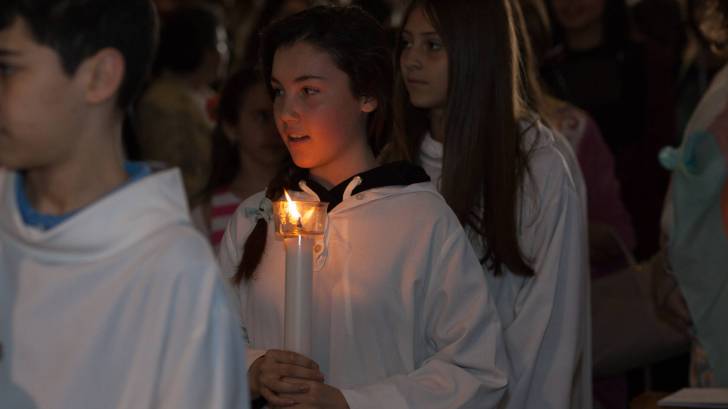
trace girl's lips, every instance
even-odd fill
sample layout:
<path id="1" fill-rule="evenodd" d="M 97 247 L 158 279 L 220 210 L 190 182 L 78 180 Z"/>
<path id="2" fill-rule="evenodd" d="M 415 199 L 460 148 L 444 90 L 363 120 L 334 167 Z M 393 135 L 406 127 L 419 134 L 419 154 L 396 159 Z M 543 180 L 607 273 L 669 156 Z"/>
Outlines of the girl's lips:
<path id="1" fill-rule="evenodd" d="M 408 84 L 417 85 L 426 85 L 427 83 L 426 81 L 415 79 L 408 78 L 406 81 Z"/>
<path id="2" fill-rule="evenodd" d="M 296 136 L 289 135 L 287 138 L 288 142 L 293 143 L 297 143 L 309 140 L 311 138 L 307 135 Z"/>

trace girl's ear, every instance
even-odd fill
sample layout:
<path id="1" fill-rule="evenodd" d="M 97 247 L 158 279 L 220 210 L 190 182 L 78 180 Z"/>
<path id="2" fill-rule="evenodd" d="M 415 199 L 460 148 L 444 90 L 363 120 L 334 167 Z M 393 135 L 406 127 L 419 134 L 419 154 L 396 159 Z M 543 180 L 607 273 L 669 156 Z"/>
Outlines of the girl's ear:
<path id="1" fill-rule="evenodd" d="M 378 106 L 378 102 L 376 98 L 367 96 L 361 96 L 360 101 L 361 111 L 367 113 L 373 112 Z"/>

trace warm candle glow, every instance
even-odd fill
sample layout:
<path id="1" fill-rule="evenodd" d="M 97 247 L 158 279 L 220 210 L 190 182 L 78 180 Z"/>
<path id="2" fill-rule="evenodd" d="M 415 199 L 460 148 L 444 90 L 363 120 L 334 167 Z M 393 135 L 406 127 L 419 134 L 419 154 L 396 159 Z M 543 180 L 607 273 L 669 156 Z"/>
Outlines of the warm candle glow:
<path id="1" fill-rule="evenodd" d="M 276 233 L 281 237 L 291 237 L 303 235 L 314 235 L 323 234 L 326 221 L 326 211 L 328 204 L 324 202 L 304 201 L 294 201 L 285 189 L 284 194 L 285 200 L 280 200 L 273 203 L 273 209 Z"/>
<path id="2" fill-rule="evenodd" d="M 288 205 L 288 211 L 290 215 L 295 221 L 298 225 L 302 222 L 302 218 L 299 212 L 296 204 L 291 198 L 286 190 L 284 188 L 284 194 L 286 198 Z"/>

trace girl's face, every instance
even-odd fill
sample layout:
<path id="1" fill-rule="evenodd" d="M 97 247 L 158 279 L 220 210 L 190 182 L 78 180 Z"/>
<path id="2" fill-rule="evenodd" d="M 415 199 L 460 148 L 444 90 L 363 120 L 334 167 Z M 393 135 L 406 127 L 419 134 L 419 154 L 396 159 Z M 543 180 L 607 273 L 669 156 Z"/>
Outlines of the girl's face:
<path id="1" fill-rule="evenodd" d="M 274 92 L 274 113 L 278 130 L 296 165 L 310 170 L 311 175 L 320 180 L 334 184 L 360 171 L 356 169 L 371 154 L 366 135 L 366 122 L 368 113 L 376 109 L 377 101 L 370 98 L 353 96 L 348 75 L 337 67 L 329 54 L 304 41 L 299 41 L 290 46 L 279 48 L 274 55 L 271 84 Z"/>
<path id="2" fill-rule="evenodd" d="M 583 30 L 595 24 L 599 24 L 603 15 L 605 4 L 605 0 L 552 0 L 553 11 L 559 24 L 567 31 L 578 31 Z"/>
<path id="3" fill-rule="evenodd" d="M 441 39 L 422 8 L 417 6 L 408 17 L 402 32 L 402 50 L 400 56 L 401 73 L 409 95 L 410 101 L 415 107 L 425 109 L 440 109 L 446 107 L 448 83 L 448 56 Z"/>
<path id="4" fill-rule="evenodd" d="M 226 135 L 233 135 L 237 140 L 241 155 L 245 155 L 246 160 L 253 160 L 265 165 L 277 166 L 284 158 L 286 154 L 285 147 L 277 133 L 273 117 L 272 103 L 266 87 L 262 81 L 249 87 L 242 99 L 238 122 L 234 126 L 226 125 Z"/>

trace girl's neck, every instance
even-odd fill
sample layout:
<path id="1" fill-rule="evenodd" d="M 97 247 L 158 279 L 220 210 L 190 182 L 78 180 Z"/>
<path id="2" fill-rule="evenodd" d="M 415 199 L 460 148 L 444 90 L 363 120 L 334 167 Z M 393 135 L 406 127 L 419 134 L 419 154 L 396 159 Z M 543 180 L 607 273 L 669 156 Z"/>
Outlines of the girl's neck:
<path id="1" fill-rule="evenodd" d="M 379 166 L 379 164 L 371 150 L 367 147 L 364 154 L 359 156 L 353 160 L 342 161 L 336 164 L 336 169 L 330 166 L 313 169 L 310 170 L 310 177 L 319 184 L 327 189 L 331 189 L 351 177 Z"/>
<path id="2" fill-rule="evenodd" d="M 430 110 L 429 114 L 430 120 L 430 131 L 433 138 L 437 141 L 441 143 L 445 143 L 445 110 L 441 108 L 435 108 Z"/>
<path id="3" fill-rule="evenodd" d="M 569 49 L 580 51 L 593 49 L 601 45 L 603 41 L 603 24 L 599 21 L 582 28 L 572 30 L 565 33 L 567 46 L 568 45 Z"/>

